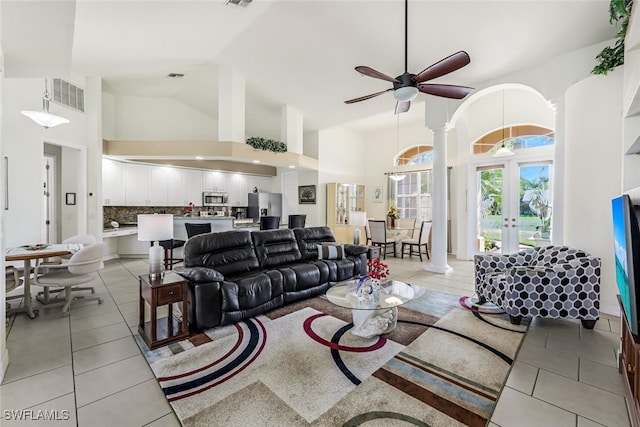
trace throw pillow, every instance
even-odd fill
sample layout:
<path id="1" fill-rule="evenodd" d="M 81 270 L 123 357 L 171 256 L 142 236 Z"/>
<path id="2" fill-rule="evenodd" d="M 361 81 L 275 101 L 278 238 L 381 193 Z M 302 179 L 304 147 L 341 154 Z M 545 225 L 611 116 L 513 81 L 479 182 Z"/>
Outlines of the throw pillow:
<path id="1" fill-rule="evenodd" d="M 318 259 L 322 260 L 323 259 L 330 260 L 343 259 L 345 258 L 344 253 L 344 245 L 340 244 L 317 244 L 318 252 Z"/>

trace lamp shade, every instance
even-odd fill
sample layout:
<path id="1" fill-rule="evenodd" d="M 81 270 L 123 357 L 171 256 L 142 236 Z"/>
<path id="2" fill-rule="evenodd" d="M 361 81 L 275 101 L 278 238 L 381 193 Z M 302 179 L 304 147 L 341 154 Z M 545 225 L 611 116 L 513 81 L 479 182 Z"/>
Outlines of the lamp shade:
<path id="1" fill-rule="evenodd" d="M 505 146 L 503 145 L 491 156 L 494 157 L 506 157 L 515 155 L 515 153 Z"/>
<path id="2" fill-rule="evenodd" d="M 393 94 L 396 100 L 402 102 L 410 101 L 416 98 L 419 92 L 418 88 L 414 86 L 404 86 L 406 87 L 401 87 L 395 90 Z"/>
<path id="3" fill-rule="evenodd" d="M 367 216 L 366 212 L 360 211 L 356 211 L 351 213 L 349 220 L 349 224 L 355 226 L 365 226 L 367 223 Z"/>
<path id="4" fill-rule="evenodd" d="M 138 222 L 138 241 L 158 241 L 173 239 L 173 214 L 142 214 L 137 216 Z"/>
<path id="5" fill-rule="evenodd" d="M 69 123 L 69 120 L 63 117 L 52 114 L 47 111 L 43 110 L 44 111 L 21 111 L 22 114 L 30 118 L 37 123 L 37 124 L 46 128 L 54 127 L 63 124 Z"/>

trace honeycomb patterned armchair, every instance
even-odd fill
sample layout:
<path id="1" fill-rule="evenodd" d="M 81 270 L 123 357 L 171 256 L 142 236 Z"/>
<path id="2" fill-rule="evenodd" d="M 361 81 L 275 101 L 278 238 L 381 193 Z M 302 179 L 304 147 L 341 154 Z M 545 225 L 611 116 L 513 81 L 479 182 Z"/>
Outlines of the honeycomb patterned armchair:
<path id="1" fill-rule="evenodd" d="M 520 324 L 522 317 L 568 318 L 581 320 L 583 327 L 591 330 L 599 317 L 600 274 L 600 259 L 585 252 L 564 246 L 547 246 L 524 250 L 511 255 L 491 254 L 478 254 L 474 256 L 475 270 L 475 287 L 479 300 L 479 305 L 489 301 L 504 309 L 513 324 Z"/>

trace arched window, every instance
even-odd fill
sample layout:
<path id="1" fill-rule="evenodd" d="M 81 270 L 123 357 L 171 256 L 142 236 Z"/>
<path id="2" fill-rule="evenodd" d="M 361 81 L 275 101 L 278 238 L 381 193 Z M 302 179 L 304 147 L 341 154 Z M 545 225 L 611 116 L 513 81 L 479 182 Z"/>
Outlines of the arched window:
<path id="1" fill-rule="evenodd" d="M 396 164 L 398 165 L 417 164 L 424 164 L 433 163 L 433 154 L 432 147 L 424 145 L 419 145 L 407 149 L 399 154 Z"/>
<path id="2" fill-rule="evenodd" d="M 474 154 L 494 153 L 502 144 L 511 149 L 525 149 L 551 145 L 555 144 L 555 133 L 550 129 L 539 126 L 531 125 L 519 125 L 515 126 L 508 126 L 491 132 L 476 140 L 472 145 Z"/>

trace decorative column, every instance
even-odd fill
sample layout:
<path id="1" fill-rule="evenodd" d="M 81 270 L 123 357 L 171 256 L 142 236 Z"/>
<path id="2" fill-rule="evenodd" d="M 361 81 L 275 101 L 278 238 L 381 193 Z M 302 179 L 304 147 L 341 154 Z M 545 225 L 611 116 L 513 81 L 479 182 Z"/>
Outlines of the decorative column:
<path id="1" fill-rule="evenodd" d="M 555 134 L 553 178 L 552 205 L 552 219 L 551 224 L 552 228 L 551 233 L 552 245 L 563 245 L 563 236 L 564 194 L 565 146 L 564 142 L 565 138 L 565 107 L 564 96 L 554 99 L 550 101 L 555 117 Z"/>
<path id="2" fill-rule="evenodd" d="M 281 139 L 287 146 L 287 151 L 292 153 L 303 154 L 303 119 L 301 114 L 294 108 L 288 105 L 283 105 L 281 108 Z"/>
<path id="3" fill-rule="evenodd" d="M 245 142 L 245 78 L 241 75 L 230 68 L 226 67 L 220 67 L 219 72 L 218 85 L 219 89 L 218 104 L 218 141 Z"/>
<path id="4" fill-rule="evenodd" d="M 447 263 L 447 232 L 448 228 L 447 213 L 448 208 L 447 191 L 448 186 L 447 177 L 447 135 L 449 128 L 449 105 L 447 101 L 441 98 L 428 97 L 425 107 L 425 125 L 432 130 L 434 136 L 433 151 L 432 216 L 430 259 L 427 263 L 424 270 L 442 274 L 454 271 Z"/>

